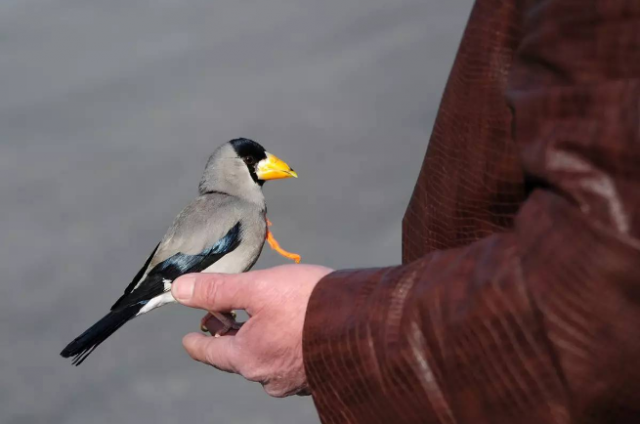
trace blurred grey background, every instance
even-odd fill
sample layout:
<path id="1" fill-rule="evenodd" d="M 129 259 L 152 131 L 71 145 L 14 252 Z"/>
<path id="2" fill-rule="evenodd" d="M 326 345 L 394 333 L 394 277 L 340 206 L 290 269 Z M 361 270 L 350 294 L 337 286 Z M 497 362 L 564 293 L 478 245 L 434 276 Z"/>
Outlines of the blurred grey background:
<path id="1" fill-rule="evenodd" d="M 401 219 L 421 163 L 442 91 L 473 1 L 469 0 L 260 0 L 215 1 L 211 0 L 3 0 L 0 4 L 0 262 L 2 277 L 0 304 L 0 421 L 4 423 L 318 423 L 311 398 L 269 399 L 257 385 L 191 361 L 180 345 L 183 334 L 197 330 L 201 312 L 174 305 L 125 325 L 78 369 L 57 355 L 64 345 L 102 316 L 132 278 L 176 214 L 194 196 L 207 156 L 221 143 L 239 136 L 254 138 L 298 170 L 300 179 L 268 183 L 265 188 L 272 228 L 283 247 L 302 254 L 303 261 L 338 268 L 388 265 L 399 262 Z M 288 262 L 266 247 L 257 267 L 262 268 Z"/>

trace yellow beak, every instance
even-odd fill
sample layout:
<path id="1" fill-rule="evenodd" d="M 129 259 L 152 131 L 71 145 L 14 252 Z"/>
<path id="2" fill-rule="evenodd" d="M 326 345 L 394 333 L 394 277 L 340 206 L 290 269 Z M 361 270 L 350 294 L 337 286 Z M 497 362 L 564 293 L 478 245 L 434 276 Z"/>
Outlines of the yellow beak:
<path id="1" fill-rule="evenodd" d="M 269 180 L 289 178 L 297 178 L 298 176 L 296 172 L 285 162 L 273 155 L 267 152 L 266 155 L 267 157 L 258 163 L 256 173 L 259 180 Z"/>

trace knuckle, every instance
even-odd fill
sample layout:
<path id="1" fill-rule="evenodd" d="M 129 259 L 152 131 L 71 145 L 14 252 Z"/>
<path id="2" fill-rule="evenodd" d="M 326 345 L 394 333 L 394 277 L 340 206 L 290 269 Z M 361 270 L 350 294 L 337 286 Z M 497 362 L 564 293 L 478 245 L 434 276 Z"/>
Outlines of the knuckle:
<path id="1" fill-rule="evenodd" d="M 223 284 L 221 280 L 208 280 L 202 284 L 202 301 L 209 307 L 214 308 L 217 302 L 218 297 Z"/>
<path id="2" fill-rule="evenodd" d="M 263 290 L 269 286 L 268 284 L 262 276 L 256 275 L 256 279 L 253 279 L 252 283 L 255 287 L 255 290 L 259 292 Z"/>
<path id="3" fill-rule="evenodd" d="M 217 365 L 216 362 L 216 357 L 213 351 L 214 350 L 204 350 L 202 357 L 203 357 L 203 361 L 210 365 Z"/>

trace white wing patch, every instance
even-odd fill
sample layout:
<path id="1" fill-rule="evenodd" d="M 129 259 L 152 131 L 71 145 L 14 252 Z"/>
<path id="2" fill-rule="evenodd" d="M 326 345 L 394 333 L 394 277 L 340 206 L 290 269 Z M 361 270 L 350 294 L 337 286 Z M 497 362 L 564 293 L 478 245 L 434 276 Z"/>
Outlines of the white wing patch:
<path id="1" fill-rule="evenodd" d="M 152 310 L 160 307 L 166 304 L 176 302 L 170 291 L 169 291 L 155 297 L 145 304 L 136 315 L 137 316 L 144 314 Z"/>
<path id="2" fill-rule="evenodd" d="M 174 298 L 171 293 L 171 287 L 172 281 L 167 279 L 163 279 L 164 289 L 166 291 L 162 294 L 152 299 L 141 308 L 141 310 L 135 315 L 138 316 L 144 314 L 152 310 L 160 307 L 166 304 L 176 302 Z"/>
<path id="3" fill-rule="evenodd" d="M 165 293 L 167 291 L 171 291 L 171 287 L 172 281 L 167 279 L 163 279 L 164 289 Z"/>

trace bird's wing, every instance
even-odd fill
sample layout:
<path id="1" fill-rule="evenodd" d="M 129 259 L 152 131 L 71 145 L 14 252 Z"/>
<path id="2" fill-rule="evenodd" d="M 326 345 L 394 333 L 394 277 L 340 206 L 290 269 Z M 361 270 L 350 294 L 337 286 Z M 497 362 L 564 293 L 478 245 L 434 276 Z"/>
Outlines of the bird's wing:
<path id="1" fill-rule="evenodd" d="M 124 296 L 128 295 L 138 284 L 143 277 L 144 277 L 147 270 L 156 253 L 160 243 L 158 243 L 148 258 L 143 266 L 138 272 L 129 285 L 125 289 L 123 297 Z"/>
<path id="2" fill-rule="evenodd" d="M 192 272 L 200 272 L 237 248 L 241 240 L 242 227 L 237 209 L 224 195 L 208 195 L 201 196 L 184 209 L 178 216 L 165 236 L 125 291 L 112 307 L 111 310 L 120 310 L 128 306 L 145 302 L 169 290 L 171 282 L 181 275 Z"/>

